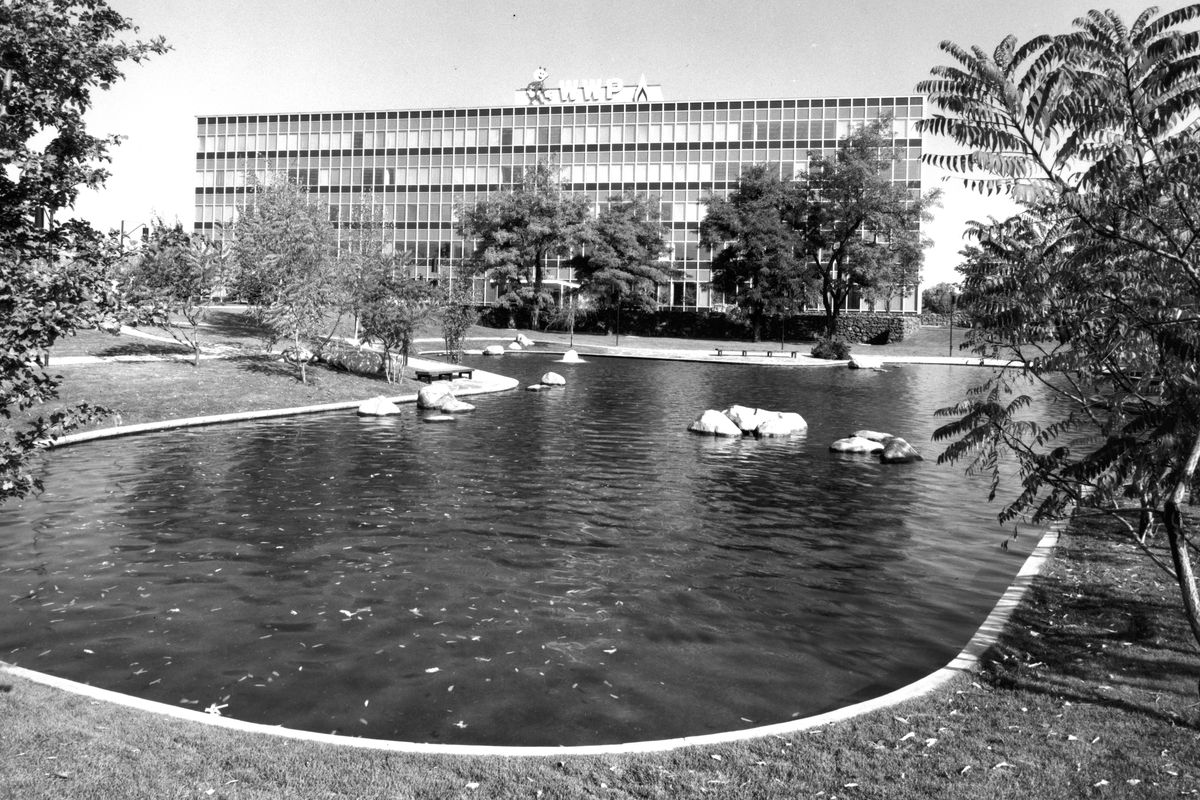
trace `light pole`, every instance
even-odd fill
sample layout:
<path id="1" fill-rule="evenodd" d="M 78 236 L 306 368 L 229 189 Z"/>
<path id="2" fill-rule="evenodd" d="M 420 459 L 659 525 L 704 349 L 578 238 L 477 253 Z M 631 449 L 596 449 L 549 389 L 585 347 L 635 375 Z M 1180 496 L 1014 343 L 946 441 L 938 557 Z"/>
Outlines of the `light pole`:
<path id="1" fill-rule="evenodd" d="M 950 306 L 949 329 L 950 334 L 949 339 L 949 356 L 953 358 L 953 332 L 955 317 L 955 306 L 957 297 L 957 293 L 954 291 L 950 291 Z"/>

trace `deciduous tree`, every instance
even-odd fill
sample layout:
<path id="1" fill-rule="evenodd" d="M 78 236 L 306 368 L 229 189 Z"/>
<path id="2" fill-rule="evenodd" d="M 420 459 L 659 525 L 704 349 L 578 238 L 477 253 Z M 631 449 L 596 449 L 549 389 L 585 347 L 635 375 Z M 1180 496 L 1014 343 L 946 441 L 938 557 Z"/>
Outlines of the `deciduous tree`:
<path id="1" fill-rule="evenodd" d="M 732 298 L 748 316 L 755 342 L 760 340 L 764 320 L 773 316 L 787 317 L 801 310 L 806 294 L 802 233 L 797 227 L 795 213 L 800 187 L 791 181 L 778 178 L 778 165 L 763 164 L 744 169 L 736 189 L 726 198 L 712 196 L 707 201 L 707 214 L 700 226 L 700 241 L 713 250 L 712 285 Z"/>
<path id="2" fill-rule="evenodd" d="M 281 339 L 291 342 L 285 355 L 296 362 L 302 382 L 307 382 L 307 365 L 321 348 L 333 334 L 340 320 L 339 311 L 347 306 L 345 295 L 348 284 L 340 268 L 345 265 L 335 257 L 333 230 L 326 207 L 309 198 L 304 189 L 281 176 L 273 176 L 268 183 L 257 185 L 234 225 L 231 256 L 235 266 L 234 291 L 257 309 L 268 346 Z"/>
<path id="3" fill-rule="evenodd" d="M 496 194 L 471 204 L 459 204 L 456 209 L 457 233 L 475 246 L 466 270 L 468 275 L 483 275 L 495 283 L 509 303 L 528 309 L 531 329 L 540 328 L 540 310 L 552 300 L 542 286 L 548 259 L 567 257 L 580 243 L 591 221 L 590 204 L 586 198 L 562 190 L 559 166 L 544 162 L 526 169 L 520 184 L 511 191 Z"/>
<path id="4" fill-rule="evenodd" d="M 435 286 L 412 275 L 411 258 L 403 257 L 381 263 L 378 268 L 362 276 L 359 286 L 360 298 L 357 306 L 359 310 L 362 341 L 376 342 L 382 347 L 381 373 L 393 383 L 398 375 L 392 357 L 393 353 L 400 355 L 400 367 L 407 366 L 415 336 L 420 328 L 436 311 L 441 294 Z"/>
<path id="5" fill-rule="evenodd" d="M 670 277 L 660 260 L 668 249 L 668 235 L 660 220 L 658 202 L 644 195 L 614 196 L 600 212 L 583 239 L 583 252 L 572 260 L 581 290 L 595 299 L 601 309 L 614 310 L 623 306 L 651 310 L 656 307 L 658 287 L 669 283 Z"/>
<path id="6" fill-rule="evenodd" d="M 133 304 L 142 319 L 158 327 L 192 350 L 194 365 L 199 366 L 201 353 L 200 326 L 206 316 L 213 296 L 225 279 L 225 257 L 220 244 L 185 232 L 181 224 L 167 225 L 159 218 L 151 222 L 148 234 L 140 250 L 129 257 L 122 281 L 127 303 Z"/>
<path id="7" fill-rule="evenodd" d="M 896 292 L 896 286 L 907 281 L 917 284 L 926 241 L 920 235 L 919 225 L 939 199 L 937 190 L 918 197 L 903 184 L 891 181 L 892 168 L 899 155 L 890 145 L 891 120 L 881 116 L 840 140 L 833 158 L 812 154 L 808 171 L 797 179 L 802 191 L 791 212 L 791 220 L 801 234 L 803 252 L 810 274 L 809 281 L 816 286 L 826 315 L 826 336 L 835 336 L 838 318 L 852 292 L 857 289 Z"/>
<path id="8" fill-rule="evenodd" d="M 162 39 L 143 41 L 130 38 L 138 29 L 101 0 L 46 2 L 42 0 L 10 0 L 0 5 L 0 54 L 4 71 L 0 102 L 0 500 L 22 496 L 40 486 L 28 465 L 32 454 L 53 436 L 78 425 L 100 412 L 91 404 L 30 415 L 56 397 L 60 379 L 44 371 L 47 350 L 61 337 L 93 325 L 116 308 L 115 285 L 108 272 L 116 257 L 87 222 L 57 218 L 73 203 L 80 189 L 100 187 L 108 175 L 102 166 L 119 137 L 91 135 L 84 120 L 96 90 L 106 90 L 123 77 L 122 68 L 127 62 L 138 63 L 167 49 Z"/>
<path id="9" fill-rule="evenodd" d="M 1200 222 L 1194 188 L 1200 181 L 1200 79 L 1199 4 L 1162 14 L 1149 8 L 1128 25 L 1111 11 L 1091 11 L 1074 22 L 1074 31 L 1020 41 L 1008 36 L 993 51 L 942 43 L 953 63 L 938 67 L 920 87 L 937 111 L 922 128 L 953 140 L 957 151 L 925 159 L 959 173 L 980 192 L 1005 192 L 1024 206 L 1019 217 L 974 226 L 982 254 L 964 268 L 964 289 L 978 323 L 972 341 L 977 353 L 1014 357 L 1025 369 L 1002 372 L 962 403 L 941 413 L 956 418 L 935 434 L 950 443 L 941 461 L 962 461 L 993 476 L 991 495 L 997 494 L 1003 454 L 1017 457 L 1022 491 L 1002 510 L 1002 520 L 1030 513 L 1034 519 L 1054 518 L 1076 508 L 1104 512 L 1122 521 L 1140 545 L 1158 528 L 1165 529 L 1173 563 L 1161 565 L 1176 579 L 1186 617 L 1200 642 L 1200 601 L 1194 569 L 1193 512 L 1200 445 Z M 1025 381 L 1034 381 L 1055 399 L 1036 421 L 1025 411 L 1034 402 Z"/>

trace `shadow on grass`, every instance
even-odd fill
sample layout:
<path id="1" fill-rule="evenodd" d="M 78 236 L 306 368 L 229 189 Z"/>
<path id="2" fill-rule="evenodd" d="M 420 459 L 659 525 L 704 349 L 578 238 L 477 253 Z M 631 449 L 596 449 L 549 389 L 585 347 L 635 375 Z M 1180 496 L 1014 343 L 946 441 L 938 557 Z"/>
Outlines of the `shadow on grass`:
<path id="1" fill-rule="evenodd" d="M 113 345 L 98 350 L 93 354 L 100 357 L 136 356 L 172 356 L 185 355 L 189 357 L 192 353 L 191 348 L 177 343 L 163 343 L 151 341 L 131 341 Z"/>
<path id="2" fill-rule="evenodd" d="M 237 338 L 258 339 L 262 336 L 263 328 L 255 324 L 251 315 L 242 310 L 231 311 L 227 310 L 209 310 L 204 319 L 205 327 L 209 329 L 211 335 L 223 336 Z"/>
<path id="3" fill-rule="evenodd" d="M 1157 591 L 1130 595 L 1125 585 L 1133 572 L 1153 573 L 1159 569 L 1112 530 L 1093 524 L 1072 533 L 1065 546 L 1077 550 L 1087 567 L 1083 570 L 1053 569 L 1016 614 L 1009 635 L 988 655 L 987 672 L 997 686 L 1051 695 L 1059 699 L 1123 709 L 1193 730 L 1200 730 L 1200 653 L 1186 645 L 1193 639 L 1179 602 L 1177 586 L 1164 574 Z M 1143 580 L 1142 585 L 1153 586 L 1154 582 Z"/>

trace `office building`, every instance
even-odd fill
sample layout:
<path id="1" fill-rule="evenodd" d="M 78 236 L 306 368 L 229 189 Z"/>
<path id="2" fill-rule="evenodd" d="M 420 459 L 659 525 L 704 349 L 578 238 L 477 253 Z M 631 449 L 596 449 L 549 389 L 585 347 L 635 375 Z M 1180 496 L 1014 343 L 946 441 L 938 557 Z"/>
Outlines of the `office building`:
<path id="1" fill-rule="evenodd" d="M 512 104 L 487 107 L 201 116 L 197 120 L 195 230 L 224 238 L 255 177 L 283 171 L 329 207 L 331 221 L 346 226 L 356 205 L 369 205 L 383 222 L 387 247 L 412 252 L 419 276 L 440 282 L 457 281 L 465 244 L 454 232 L 453 206 L 512 188 L 527 168 L 544 159 L 560 164 L 565 188 L 601 204 L 615 194 L 639 192 L 657 196 L 671 237 L 672 284 L 659 293 L 663 305 L 684 309 L 719 308 L 732 300 L 709 287 L 711 256 L 698 242 L 705 197 L 730 193 L 746 165 L 770 162 L 787 177 L 805 170 L 810 152 L 832 154 L 838 139 L 866 121 L 885 114 L 893 117 L 894 145 L 902 156 L 893 166 L 893 180 L 921 192 L 921 141 L 913 123 L 922 116 L 923 98 L 914 96 L 664 101 L 660 87 L 617 79 L 560 81 L 552 88 L 543 76 L 515 93 Z M 891 310 L 918 311 L 918 293 L 913 286 L 904 297 L 891 300 Z M 569 270 L 556 263 L 546 272 L 549 279 L 570 280 Z M 485 301 L 494 299 L 494 289 L 480 282 Z M 866 308 L 856 297 L 849 307 Z"/>

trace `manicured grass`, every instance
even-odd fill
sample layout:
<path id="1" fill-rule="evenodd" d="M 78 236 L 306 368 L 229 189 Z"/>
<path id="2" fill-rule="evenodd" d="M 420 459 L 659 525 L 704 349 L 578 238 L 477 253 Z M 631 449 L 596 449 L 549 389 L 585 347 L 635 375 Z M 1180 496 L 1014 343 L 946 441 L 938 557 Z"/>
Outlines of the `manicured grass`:
<path id="1" fill-rule="evenodd" d="M 1084 518 L 1067 531 L 1048 569 L 979 673 L 965 674 L 947 687 L 896 708 L 806 733 L 742 743 L 636 756 L 505 758 L 387 754 L 246 735 L 116 707 L 16 679 L 0 679 L 0 797 L 29 798 L 325 798 L 579 798 L 671 798 L 713 796 L 731 798 L 1001 798 L 1176 797 L 1200 793 L 1200 661 L 1178 606 L 1174 584 L 1108 525 Z M 251 402 L 276 407 L 315 402 L 292 376 L 244 368 L 235 361 L 186 364 L 106 364 L 64 369 L 69 393 L 118 404 L 129 420 L 219 412 L 244 399 L 250 376 L 264 381 Z M 161 379 L 149 380 L 146 366 L 162 370 Z M 335 394 L 330 374 L 323 390 Z"/>

